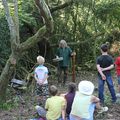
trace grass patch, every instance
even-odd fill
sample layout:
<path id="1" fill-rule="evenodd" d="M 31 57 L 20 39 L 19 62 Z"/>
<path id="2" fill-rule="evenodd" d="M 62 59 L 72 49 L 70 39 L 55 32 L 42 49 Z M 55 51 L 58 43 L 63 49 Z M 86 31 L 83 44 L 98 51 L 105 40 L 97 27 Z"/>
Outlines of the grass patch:
<path id="1" fill-rule="evenodd" d="M 11 100 L 9 100 L 4 103 L 0 103 L 0 110 L 12 110 L 10 109 L 18 107 L 19 103 L 19 99 L 20 98 L 16 97 Z"/>

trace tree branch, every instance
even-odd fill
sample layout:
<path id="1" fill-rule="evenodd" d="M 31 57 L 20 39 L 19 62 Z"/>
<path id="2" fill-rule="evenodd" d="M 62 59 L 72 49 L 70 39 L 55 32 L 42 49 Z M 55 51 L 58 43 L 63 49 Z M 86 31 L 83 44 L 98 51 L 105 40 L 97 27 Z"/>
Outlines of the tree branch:
<path id="1" fill-rule="evenodd" d="M 35 2 L 41 14 L 45 21 L 45 26 L 44 26 L 38 30 L 38 32 L 36 34 L 29 38 L 24 42 L 20 44 L 19 48 L 21 51 L 22 52 L 23 52 L 28 49 L 32 47 L 33 46 L 38 42 L 49 33 L 48 32 L 50 33 L 53 32 L 53 20 L 50 12 L 48 7 L 44 1 L 45 0 L 35 0 Z"/>
<path id="2" fill-rule="evenodd" d="M 6 20 L 7 20 L 10 32 L 10 35 L 11 49 L 13 55 L 16 51 L 18 46 L 18 43 L 20 42 L 16 42 L 20 40 L 19 39 L 17 36 L 19 35 L 16 33 L 20 33 L 19 32 L 18 28 L 19 29 L 18 27 L 16 31 L 17 22 L 16 24 L 15 22 L 17 21 L 14 22 L 11 15 L 10 16 L 10 12 L 7 0 L 2 0 L 2 1 L 4 8 L 6 16 Z M 16 2 L 15 0 L 14 7 L 15 12 L 17 15 L 17 5 L 15 8 Z M 16 14 L 15 17 L 18 17 Z"/>
<path id="3" fill-rule="evenodd" d="M 38 30 L 36 34 L 29 38 L 24 42 L 20 44 L 19 48 L 21 51 L 22 52 L 23 52 L 28 49 L 35 45 L 37 43 L 46 35 L 47 31 L 46 27 L 44 26 Z"/>
<path id="4" fill-rule="evenodd" d="M 65 3 L 55 7 L 50 9 L 51 13 L 52 13 L 58 10 L 62 9 L 66 7 L 68 7 L 68 6 L 73 4 L 73 0 L 69 1 Z"/>
<path id="5" fill-rule="evenodd" d="M 101 36 L 105 34 L 104 32 L 101 32 L 97 34 L 92 36 L 92 37 L 83 41 L 73 42 L 69 42 L 68 45 L 71 46 L 80 46 L 78 45 L 82 44 L 92 41 L 90 40 L 95 40 L 96 38 Z M 58 46 L 58 44 L 52 44 L 49 46 L 54 47 Z"/>
<path id="6" fill-rule="evenodd" d="M 74 4 L 72 3 L 77 3 L 82 4 L 86 7 L 89 7 L 87 6 L 91 4 L 91 0 L 69 0 L 69 1 L 60 5 L 53 8 L 50 8 L 51 13 L 55 12 L 56 11 L 64 8 L 69 6 L 70 5 Z"/>
<path id="7" fill-rule="evenodd" d="M 41 15 L 42 16 L 46 26 L 47 30 L 49 33 L 53 32 L 53 19 L 51 15 L 50 11 L 47 5 L 44 0 L 35 0 L 36 5 Z"/>
<path id="8" fill-rule="evenodd" d="M 14 6 L 14 10 L 15 20 L 16 34 L 16 41 L 19 45 L 20 44 L 19 31 L 19 23 L 18 10 L 18 4 L 17 0 L 13 0 Z"/>
<path id="9" fill-rule="evenodd" d="M 2 0 L 2 1 L 5 11 L 6 16 L 6 20 L 7 20 L 10 32 L 11 42 L 12 43 L 16 36 L 15 35 L 16 31 L 15 33 L 15 27 L 14 23 L 10 14 L 10 12 L 7 1 L 6 0 Z"/>

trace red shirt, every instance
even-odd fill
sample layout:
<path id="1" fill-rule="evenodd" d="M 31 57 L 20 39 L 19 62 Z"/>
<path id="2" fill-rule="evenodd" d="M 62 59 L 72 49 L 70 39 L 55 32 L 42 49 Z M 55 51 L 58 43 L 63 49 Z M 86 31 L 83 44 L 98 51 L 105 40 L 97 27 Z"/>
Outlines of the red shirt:
<path id="1" fill-rule="evenodd" d="M 119 77 L 120 75 L 120 56 L 116 58 L 115 62 L 116 68 L 116 72 Z"/>

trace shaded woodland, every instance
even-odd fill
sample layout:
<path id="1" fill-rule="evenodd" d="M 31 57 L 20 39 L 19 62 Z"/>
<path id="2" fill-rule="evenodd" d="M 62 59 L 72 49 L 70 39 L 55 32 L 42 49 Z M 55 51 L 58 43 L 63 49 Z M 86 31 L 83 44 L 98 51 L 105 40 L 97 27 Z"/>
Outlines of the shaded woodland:
<path id="1" fill-rule="evenodd" d="M 37 55 L 41 55 L 45 57 L 46 61 L 46 64 L 53 76 L 56 71 L 56 64 L 52 60 L 55 56 L 59 41 L 62 39 L 65 39 L 70 47 L 76 52 L 76 71 L 78 72 L 84 70 L 88 71 L 92 71 L 96 70 L 96 59 L 99 54 L 100 56 L 99 46 L 103 43 L 107 43 L 110 49 L 109 53 L 115 58 L 118 54 L 120 47 L 120 0 L 31 0 L 27 1 L 21 0 L 0 0 L 0 61 L 0 103 L 4 103 L 8 100 L 7 96 L 9 93 L 9 89 L 8 85 L 12 78 L 16 78 L 18 79 L 30 81 L 31 79 L 34 68 L 36 65 L 36 59 Z M 70 68 L 72 66 L 72 62 L 71 64 Z"/>

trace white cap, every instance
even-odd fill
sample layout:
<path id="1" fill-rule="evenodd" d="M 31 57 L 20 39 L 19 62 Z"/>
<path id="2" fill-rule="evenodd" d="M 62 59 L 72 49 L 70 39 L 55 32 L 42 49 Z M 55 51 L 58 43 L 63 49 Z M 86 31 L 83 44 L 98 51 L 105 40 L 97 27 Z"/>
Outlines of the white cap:
<path id="1" fill-rule="evenodd" d="M 85 80 L 83 81 L 81 81 L 78 86 L 78 89 L 80 93 L 87 95 L 92 95 L 92 94 L 94 90 L 94 84 L 92 82 Z"/>

